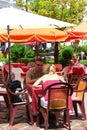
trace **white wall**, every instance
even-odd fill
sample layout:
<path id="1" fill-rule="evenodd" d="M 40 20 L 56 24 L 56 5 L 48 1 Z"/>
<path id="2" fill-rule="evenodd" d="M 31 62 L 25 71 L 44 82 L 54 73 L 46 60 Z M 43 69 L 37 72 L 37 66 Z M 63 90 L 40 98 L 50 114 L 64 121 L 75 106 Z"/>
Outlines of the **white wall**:
<path id="1" fill-rule="evenodd" d="M 0 0 L 0 8 L 6 7 L 15 6 L 15 2 L 18 0 Z M 31 0 L 27 0 L 28 3 L 29 2 L 33 0 Z M 26 0 L 25 0 L 25 1 L 26 1 Z"/>

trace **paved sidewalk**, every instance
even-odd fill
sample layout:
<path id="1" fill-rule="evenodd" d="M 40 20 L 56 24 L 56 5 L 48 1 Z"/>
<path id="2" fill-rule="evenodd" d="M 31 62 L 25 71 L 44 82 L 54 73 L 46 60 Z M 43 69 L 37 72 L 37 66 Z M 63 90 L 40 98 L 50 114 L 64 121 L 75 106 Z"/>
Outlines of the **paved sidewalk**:
<path id="1" fill-rule="evenodd" d="M 44 128 L 40 128 L 35 125 L 35 124 L 32 126 L 31 126 L 27 117 L 25 106 L 19 109 L 19 110 L 14 121 L 14 125 L 13 126 L 9 126 L 8 119 L 8 110 L 5 105 L 3 101 L 2 101 L 0 105 L 0 130 L 44 130 Z M 71 130 L 87 130 L 87 120 L 83 121 L 80 119 L 75 119 L 75 117 L 72 113 L 70 117 L 71 125 Z M 48 129 L 51 130 L 66 130 L 63 128 L 58 128 L 56 129 Z M 2 98 L 0 98 L 0 99 L 4 99 Z"/>

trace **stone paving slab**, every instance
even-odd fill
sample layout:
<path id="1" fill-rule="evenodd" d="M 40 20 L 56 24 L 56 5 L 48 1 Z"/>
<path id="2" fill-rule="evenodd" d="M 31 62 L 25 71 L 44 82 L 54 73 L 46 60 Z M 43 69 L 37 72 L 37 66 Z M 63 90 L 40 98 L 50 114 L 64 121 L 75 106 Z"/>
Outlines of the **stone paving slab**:
<path id="1" fill-rule="evenodd" d="M 33 127 L 32 124 L 31 126 L 27 117 L 27 116 L 25 107 L 21 108 L 20 108 L 14 121 L 14 125 L 13 126 L 9 126 L 8 117 L 7 119 L 8 115 L 8 110 L 4 104 L 5 103 L 1 102 L 0 113 L 0 130 L 44 130 L 44 128 L 41 128 L 37 127 L 34 123 Z M 77 119 L 75 119 L 75 115 L 74 117 L 73 112 L 70 117 L 71 125 L 71 130 L 87 130 L 87 120 L 83 121 L 82 122 L 81 118 Z M 65 128 L 57 128 L 55 129 L 53 128 L 48 130 L 65 130 Z"/>

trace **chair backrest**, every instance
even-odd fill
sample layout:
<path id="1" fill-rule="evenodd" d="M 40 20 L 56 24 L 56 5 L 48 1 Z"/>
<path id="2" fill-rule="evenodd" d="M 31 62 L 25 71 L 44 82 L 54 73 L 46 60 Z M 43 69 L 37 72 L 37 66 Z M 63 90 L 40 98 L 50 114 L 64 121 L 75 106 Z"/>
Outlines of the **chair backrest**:
<path id="1" fill-rule="evenodd" d="M 7 86 L 6 88 L 7 96 L 8 100 L 8 104 L 11 105 L 12 105 L 11 97 L 10 96 L 10 91 L 9 93 L 10 90 Z"/>
<path id="2" fill-rule="evenodd" d="M 0 83 L 3 83 L 4 77 L 1 67 L 0 69 Z"/>
<path id="3" fill-rule="evenodd" d="M 46 92 L 48 92 L 48 109 L 54 110 L 59 109 L 69 108 L 68 107 L 68 97 L 71 93 L 72 95 L 72 86 L 71 88 L 70 84 L 66 83 L 59 82 L 55 83 L 54 83 L 50 85 L 46 88 L 45 89 L 44 91 L 46 95 Z"/>
<path id="4" fill-rule="evenodd" d="M 7 89 L 8 98 L 9 102 L 9 104 L 15 103 L 24 102 L 25 98 L 24 100 L 25 96 L 24 98 L 22 94 L 17 94 L 20 92 L 22 92 L 21 82 L 19 80 L 15 80 L 15 81 L 10 82 L 7 87 L 6 89 Z"/>
<path id="5" fill-rule="evenodd" d="M 21 67 L 22 71 L 26 73 L 30 68 L 29 66 L 23 66 Z"/>
<path id="6" fill-rule="evenodd" d="M 78 72 L 79 76 L 83 76 L 85 73 L 85 71 L 83 67 L 80 67 L 78 71 L 80 72 Z"/>
<path id="7" fill-rule="evenodd" d="M 68 89 L 66 88 L 61 88 L 57 89 L 50 89 L 48 96 L 49 96 L 48 99 L 49 108 L 51 109 L 55 109 L 68 108 L 68 99 L 67 101 L 68 95 L 67 97 L 68 93 Z"/>
<path id="8" fill-rule="evenodd" d="M 80 76 L 83 76 L 85 74 L 85 70 L 83 66 L 73 66 L 73 74 Z"/>
<path id="9" fill-rule="evenodd" d="M 79 74 L 79 70 L 77 66 L 73 66 L 73 70 L 72 70 L 74 75 L 78 75 Z"/>
<path id="10" fill-rule="evenodd" d="M 2 68 L 0 68 L 0 84 L 4 84 L 4 86 L 6 82 L 5 79 L 4 73 Z"/>
<path id="11" fill-rule="evenodd" d="M 50 85 L 54 83 L 58 83 L 60 81 L 56 80 L 48 80 L 44 82 L 42 86 L 43 92 L 45 89 L 46 88 Z M 48 100 L 48 92 L 46 92 L 45 96 L 45 100 Z M 56 86 L 57 88 L 57 85 Z M 58 86 L 59 88 L 59 85 Z"/>
<path id="12" fill-rule="evenodd" d="M 81 78 L 78 83 L 77 85 L 77 89 L 76 96 L 77 97 L 81 100 L 84 99 L 84 93 L 87 86 L 87 78 L 85 77 L 81 77 Z"/>
<path id="13" fill-rule="evenodd" d="M 25 72 L 24 72 L 20 74 L 23 79 L 25 78 L 26 74 Z"/>
<path id="14" fill-rule="evenodd" d="M 3 74 L 3 70 L 4 69 L 0 68 L 0 94 L 2 97 L 3 95 L 5 99 L 6 94 L 7 96 L 6 87 L 5 89 L 7 82 L 5 79 L 4 72 Z M 8 100 L 4 100 L 6 101 Z M 6 103 L 7 103 L 8 102 L 6 102 Z"/>
<path id="15" fill-rule="evenodd" d="M 22 72 L 21 68 L 14 68 L 13 66 L 12 71 L 12 72 L 15 76 L 15 80 L 19 80 L 22 81 L 21 74 L 23 71 Z"/>
<path id="16" fill-rule="evenodd" d="M 24 64 L 26 63 L 11 63 L 12 66 L 17 68 L 18 66 L 18 68 L 26 65 Z"/>
<path id="17" fill-rule="evenodd" d="M 57 72 L 62 70 L 62 64 L 55 64 L 56 69 L 56 73 Z"/>

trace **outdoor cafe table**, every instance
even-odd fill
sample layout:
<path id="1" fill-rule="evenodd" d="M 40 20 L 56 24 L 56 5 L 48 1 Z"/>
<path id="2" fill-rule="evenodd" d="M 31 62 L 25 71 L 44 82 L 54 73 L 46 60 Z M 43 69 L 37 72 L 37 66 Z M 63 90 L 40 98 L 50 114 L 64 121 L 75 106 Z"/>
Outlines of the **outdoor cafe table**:
<path id="1" fill-rule="evenodd" d="M 42 95 L 43 90 L 43 86 L 40 85 L 40 86 L 35 87 L 31 84 L 26 84 L 25 88 L 26 88 L 31 96 L 32 100 L 32 102 L 33 114 L 36 115 L 37 114 L 38 102 L 38 95 Z M 73 109 L 71 96 L 69 96 L 69 100 L 68 105 L 69 103 L 69 108 L 72 112 Z M 48 86 L 49 82 L 45 85 Z M 50 81 L 50 80 L 49 79 L 49 81 Z"/>
<path id="2" fill-rule="evenodd" d="M 25 88 L 27 89 L 32 99 L 32 103 L 33 113 L 34 115 L 37 114 L 38 100 L 38 95 L 42 95 L 42 86 L 35 87 L 31 84 L 26 84 Z"/>
<path id="3" fill-rule="evenodd" d="M 77 70 L 81 70 L 80 69 L 84 71 L 84 75 L 85 74 L 87 73 L 87 67 L 82 65 L 79 65 L 75 66 L 70 66 L 69 69 L 69 74 L 73 74 L 73 68 L 76 68 Z M 81 73 L 81 72 L 82 71 L 78 72 Z"/>
<path id="4" fill-rule="evenodd" d="M 73 75 L 74 77 L 76 74 L 77 78 L 80 78 L 82 76 L 86 76 L 87 74 L 87 66 L 82 65 L 78 65 L 76 66 L 70 66 L 68 72 L 68 77 L 70 82 Z"/>

